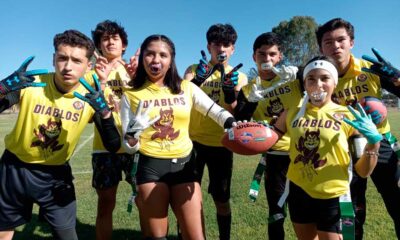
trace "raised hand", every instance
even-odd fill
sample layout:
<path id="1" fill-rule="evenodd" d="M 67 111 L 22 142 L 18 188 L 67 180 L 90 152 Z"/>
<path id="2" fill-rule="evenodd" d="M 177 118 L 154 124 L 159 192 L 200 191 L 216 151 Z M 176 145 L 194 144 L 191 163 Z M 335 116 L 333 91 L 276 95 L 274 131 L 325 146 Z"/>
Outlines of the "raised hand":
<path id="1" fill-rule="evenodd" d="M 152 119 L 150 119 L 149 114 L 149 110 L 152 108 L 148 107 L 145 111 L 142 111 L 143 107 L 143 102 L 139 100 L 139 104 L 133 117 L 134 118 L 131 118 L 129 122 L 126 130 L 126 134 L 137 139 L 139 139 L 139 137 L 144 130 L 152 125 L 157 121 L 159 120 L 160 116 L 157 116 Z"/>
<path id="2" fill-rule="evenodd" d="M 118 62 L 115 62 L 111 63 L 104 57 L 95 52 L 94 55 L 94 56 L 96 60 L 95 66 L 94 68 L 99 80 L 104 84 L 107 82 L 108 78 L 108 77 L 110 73 L 114 67 Z"/>
<path id="3" fill-rule="evenodd" d="M 4 79 L 0 81 L 0 95 L 5 95 L 11 92 L 16 91 L 28 87 L 42 87 L 46 86 L 46 83 L 42 83 L 34 82 L 35 78 L 33 77 L 36 75 L 41 75 L 49 73 L 44 69 L 33 70 L 27 71 L 28 66 L 33 60 L 35 56 L 31 56 L 26 59 L 16 71 Z"/>
<path id="4" fill-rule="evenodd" d="M 367 115 L 364 110 L 362 106 L 358 103 L 357 104 L 358 112 L 355 111 L 351 106 L 347 106 L 349 110 L 353 115 L 356 118 L 352 121 L 346 118 L 343 119 L 346 123 L 350 125 L 361 133 L 367 140 L 369 144 L 375 144 L 380 141 L 382 140 L 382 136 L 378 131 L 375 124 L 373 122 L 370 115 Z"/>
<path id="5" fill-rule="evenodd" d="M 256 77 L 256 82 L 252 84 L 252 87 L 249 93 L 248 100 L 250 102 L 257 102 L 263 99 L 264 99 L 264 93 L 263 89 L 261 85 L 261 81 L 260 77 Z"/>
<path id="6" fill-rule="evenodd" d="M 298 68 L 294 66 L 288 66 L 282 65 L 281 68 L 275 67 L 275 66 L 271 68 L 274 73 L 280 77 L 280 79 L 285 81 L 286 82 L 291 81 L 296 79 L 297 71 L 298 73 Z"/>
<path id="7" fill-rule="evenodd" d="M 195 72 L 195 76 L 192 80 L 192 82 L 198 86 L 199 86 L 208 78 L 219 68 L 219 64 L 216 65 L 210 68 L 210 67 L 208 64 L 208 62 L 206 54 L 202 49 L 201 52 L 202 57 L 199 62 L 199 63 L 196 68 Z"/>
<path id="8" fill-rule="evenodd" d="M 125 68 L 127 72 L 131 79 L 133 79 L 135 78 L 138 66 L 138 61 L 140 53 L 140 48 L 138 48 L 135 54 L 135 55 L 130 58 L 130 62 L 129 63 L 125 63 L 125 62 L 121 60 L 119 61 Z"/>
<path id="9" fill-rule="evenodd" d="M 368 68 L 362 68 L 363 71 L 369 72 L 380 76 L 381 78 L 392 81 L 393 82 L 398 84 L 395 85 L 400 85 L 400 70 L 392 66 L 390 62 L 386 61 L 379 53 L 375 48 L 372 48 L 372 52 L 373 52 L 377 59 L 374 58 L 367 55 L 363 55 L 362 58 L 372 63 L 372 65 Z"/>
<path id="10" fill-rule="evenodd" d="M 235 91 L 234 89 L 235 87 L 238 83 L 239 75 L 238 70 L 243 66 L 242 62 L 235 67 L 227 74 L 226 75 L 224 69 L 223 65 L 220 65 L 221 77 L 222 89 L 224 93 L 225 99 L 225 103 L 229 104 L 233 103 L 236 99 Z"/>
<path id="11" fill-rule="evenodd" d="M 105 100 L 103 92 L 100 85 L 99 80 L 96 74 L 92 74 L 95 86 L 95 90 L 82 78 L 79 79 L 79 82 L 90 92 L 85 94 L 85 96 L 83 96 L 79 93 L 78 92 L 74 92 L 74 96 L 90 104 L 90 105 L 96 112 L 101 114 L 103 118 L 106 118 L 110 112 L 110 110 Z"/>

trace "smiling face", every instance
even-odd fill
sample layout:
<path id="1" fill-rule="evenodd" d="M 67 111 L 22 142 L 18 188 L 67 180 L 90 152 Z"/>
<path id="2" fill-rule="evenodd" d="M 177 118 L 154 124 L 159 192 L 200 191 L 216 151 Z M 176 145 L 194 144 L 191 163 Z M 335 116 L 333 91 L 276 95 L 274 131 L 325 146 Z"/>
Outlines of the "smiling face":
<path id="1" fill-rule="evenodd" d="M 333 59 L 340 70 L 345 70 L 348 65 L 350 61 L 351 51 L 354 45 L 354 40 L 350 37 L 345 28 L 338 28 L 334 30 L 324 33 L 322 37 L 320 50 L 323 55 L 330 57 Z"/>
<path id="2" fill-rule="evenodd" d="M 172 56 L 171 58 L 171 50 L 167 43 L 161 40 L 157 40 L 149 43 L 143 53 L 143 62 L 144 68 L 150 81 L 151 81 L 160 85 L 164 85 L 164 79 L 167 73 L 170 68 Z"/>
<path id="3" fill-rule="evenodd" d="M 101 38 L 100 41 L 100 45 L 101 51 L 104 57 L 108 60 L 110 61 L 116 59 L 121 59 L 122 56 L 124 51 L 125 51 L 126 47 L 123 43 L 121 38 L 119 34 L 109 34 L 105 33 Z"/>
<path id="4" fill-rule="evenodd" d="M 90 66 L 90 62 L 87 56 L 87 49 L 82 47 L 75 47 L 68 45 L 64 44 L 60 44 L 57 49 L 53 57 L 53 64 L 55 68 L 55 83 L 59 91 L 64 93 L 69 92 L 76 88 L 79 84 L 79 79 L 86 73 Z"/>
<path id="5" fill-rule="evenodd" d="M 304 85 L 308 95 L 312 104 L 316 106 L 321 107 L 330 102 L 332 94 L 336 86 L 335 81 L 333 77 L 330 72 L 324 69 L 312 69 L 307 75 L 304 80 Z"/>

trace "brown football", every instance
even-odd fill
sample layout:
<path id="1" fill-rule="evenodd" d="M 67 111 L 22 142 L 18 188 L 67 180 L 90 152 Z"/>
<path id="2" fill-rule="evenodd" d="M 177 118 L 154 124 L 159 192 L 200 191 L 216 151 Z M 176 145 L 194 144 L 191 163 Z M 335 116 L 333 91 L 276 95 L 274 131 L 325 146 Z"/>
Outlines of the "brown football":
<path id="1" fill-rule="evenodd" d="M 278 139 L 278 135 L 274 131 L 267 127 L 261 124 L 253 122 L 248 122 L 244 123 L 241 123 L 225 132 L 220 142 L 228 149 L 238 154 L 245 155 L 253 155 L 266 152 L 269 149 L 275 144 Z"/>

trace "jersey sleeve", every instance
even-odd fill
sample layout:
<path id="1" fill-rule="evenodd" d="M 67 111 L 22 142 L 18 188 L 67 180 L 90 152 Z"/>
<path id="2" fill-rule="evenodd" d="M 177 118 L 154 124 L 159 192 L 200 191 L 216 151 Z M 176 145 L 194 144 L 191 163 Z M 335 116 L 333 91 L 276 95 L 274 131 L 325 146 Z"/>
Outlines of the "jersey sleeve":
<path id="1" fill-rule="evenodd" d="M 225 122 L 229 118 L 233 118 L 232 114 L 231 114 L 227 111 L 217 104 L 202 91 L 199 87 L 192 83 L 191 82 L 193 91 L 192 92 L 193 104 L 194 108 L 204 116 L 208 116 L 216 122 L 219 126 L 224 127 Z"/>

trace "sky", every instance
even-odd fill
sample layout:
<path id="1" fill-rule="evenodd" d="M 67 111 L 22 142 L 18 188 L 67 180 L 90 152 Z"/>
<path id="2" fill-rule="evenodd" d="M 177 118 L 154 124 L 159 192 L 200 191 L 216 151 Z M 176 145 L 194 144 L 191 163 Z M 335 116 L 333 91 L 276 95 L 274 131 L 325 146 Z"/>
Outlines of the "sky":
<path id="1" fill-rule="evenodd" d="M 394 66 L 400 67 L 400 0 L 394 0 L 274 0 L 249 0 L 245 1 L 233 0 L 152 0 L 99 0 L 95 1 L 83 0 L 2 0 L 0 7 L 1 11 L 0 18 L 1 35 L 0 40 L 0 80 L 18 68 L 23 61 L 29 56 L 34 55 L 35 59 L 28 69 L 45 68 L 53 72 L 52 60 L 54 51 L 52 43 L 54 35 L 69 29 L 76 29 L 91 37 L 91 32 L 99 22 L 107 19 L 119 22 L 124 27 L 128 34 L 128 46 L 124 58 L 129 59 L 147 36 L 154 34 L 164 34 L 172 39 L 176 47 L 176 62 L 181 76 L 189 65 L 198 62 L 201 56 L 200 51 L 206 49 L 206 32 L 211 25 L 217 23 L 231 23 L 238 33 L 238 38 L 235 48 L 235 52 L 230 61 L 231 65 L 235 66 L 240 63 L 244 64 L 241 70 L 246 73 L 255 65 L 252 58 L 252 46 L 256 37 L 262 33 L 270 31 L 282 21 L 288 21 L 295 16 L 312 16 L 318 24 L 323 24 L 333 18 L 340 17 L 349 21 L 355 26 L 355 45 L 352 51 L 356 57 L 360 57 L 364 54 L 374 56 L 370 49 L 374 47 L 378 49 L 383 57 L 390 61 Z"/>

